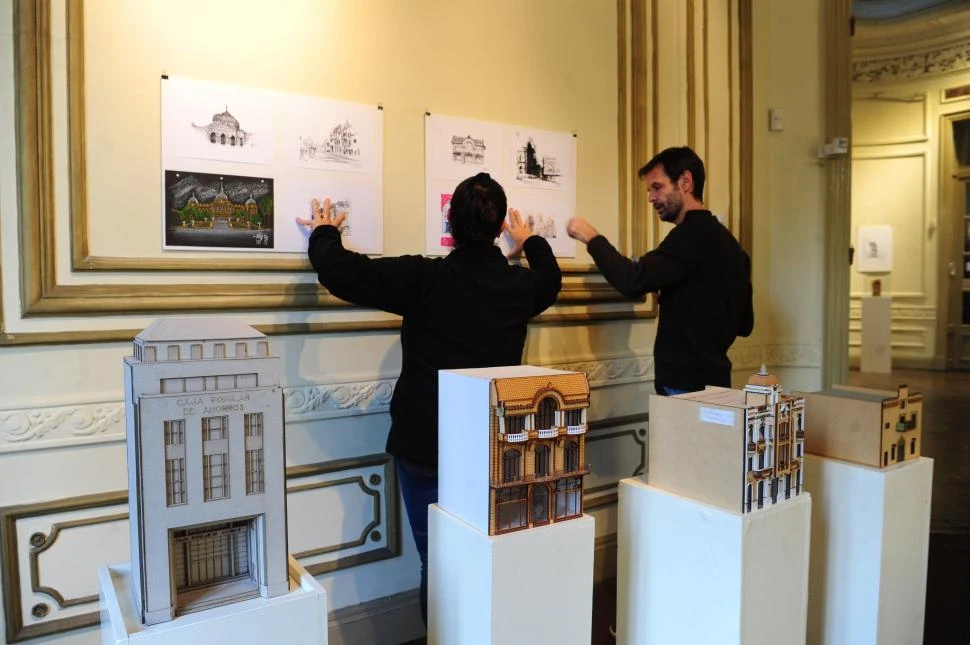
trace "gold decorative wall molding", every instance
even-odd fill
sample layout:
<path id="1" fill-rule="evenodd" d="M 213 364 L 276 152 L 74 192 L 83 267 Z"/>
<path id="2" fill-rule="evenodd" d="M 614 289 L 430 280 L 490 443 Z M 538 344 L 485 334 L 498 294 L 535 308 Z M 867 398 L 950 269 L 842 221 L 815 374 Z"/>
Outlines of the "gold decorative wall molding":
<path id="1" fill-rule="evenodd" d="M 2 566 L 2 594 L 7 643 L 14 643 L 42 636 L 64 632 L 99 623 L 96 567 L 107 563 L 80 562 L 90 566 L 91 593 L 70 597 L 51 582 L 44 583 L 43 553 L 49 552 L 59 544 L 58 540 L 70 531 L 128 521 L 126 490 L 0 508 L 0 562 Z M 372 516 L 361 529 L 360 538 L 339 544 L 322 544 L 295 555 L 312 575 L 316 575 L 394 557 L 400 555 L 400 514 L 397 507 L 398 489 L 395 465 L 389 454 L 382 453 L 351 458 L 291 467 L 286 472 L 288 496 L 346 485 L 357 487 L 372 501 Z M 25 525 L 35 526 L 40 518 L 50 518 L 51 522 L 46 530 L 25 529 Z M 24 618 L 25 601 L 32 602 L 30 621 Z M 23 563 L 29 573 L 29 592 L 24 588 Z M 38 599 L 38 595 L 50 599 L 52 604 Z M 314 478 L 313 483 L 301 483 Z"/>
<path id="2" fill-rule="evenodd" d="M 53 104 L 50 0 L 13 0 L 19 201 L 21 310 L 22 317 L 153 315 L 194 311 L 298 311 L 353 308 L 314 283 L 244 284 L 66 284 L 58 282 L 54 180 Z M 72 272 L 124 271 L 139 274 L 246 271 L 251 272 L 305 273 L 309 266 L 304 259 L 128 258 L 94 256 L 90 252 L 88 229 L 84 81 L 84 0 L 66 2 L 68 128 L 69 148 L 70 255 Z M 590 264 L 564 263 L 564 285 L 557 304 L 564 306 L 628 302 L 598 276 Z M 129 330 L 9 333 L 0 318 L 0 345 L 117 341 L 130 339 Z M 362 321 L 284 325 L 273 326 L 272 333 L 328 333 L 393 329 L 400 323 L 378 318 L 361 309 Z M 581 314 L 550 311 L 540 322 L 588 323 L 655 317 L 654 307 L 618 311 L 604 310 Z"/>
<path id="3" fill-rule="evenodd" d="M 0 453 L 28 451 L 100 443 L 124 442 L 126 432 L 123 400 L 58 405 L 0 411 Z M 284 417 L 287 424 L 316 422 L 345 417 L 387 413 L 397 378 L 379 378 L 370 380 L 291 386 L 284 387 Z M 653 380 L 653 356 L 634 356 L 551 363 L 546 367 L 586 373 L 591 386 L 596 389 L 631 383 Z"/>
<path id="4" fill-rule="evenodd" d="M 913 79 L 925 76 L 956 72 L 970 69 L 970 42 L 964 41 L 931 51 L 873 59 L 852 61 L 852 82 L 860 84 Z"/>

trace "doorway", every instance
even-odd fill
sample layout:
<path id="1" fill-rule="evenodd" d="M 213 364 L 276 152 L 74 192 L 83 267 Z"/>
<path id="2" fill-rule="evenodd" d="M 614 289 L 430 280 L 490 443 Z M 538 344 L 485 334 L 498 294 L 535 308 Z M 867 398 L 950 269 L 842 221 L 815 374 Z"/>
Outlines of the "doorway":
<path id="1" fill-rule="evenodd" d="M 946 344 L 946 365 L 948 369 L 970 370 L 970 111 L 944 117 L 941 130 L 942 142 L 941 204 L 940 215 L 944 242 L 941 246 L 940 300 L 946 310 L 940 318 L 945 328 L 938 331 Z"/>

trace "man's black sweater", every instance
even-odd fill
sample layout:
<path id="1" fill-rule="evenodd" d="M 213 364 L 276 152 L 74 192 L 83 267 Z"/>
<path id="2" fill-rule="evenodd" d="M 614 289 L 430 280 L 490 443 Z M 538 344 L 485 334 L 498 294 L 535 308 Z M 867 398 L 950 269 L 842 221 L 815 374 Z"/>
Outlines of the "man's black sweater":
<path id="1" fill-rule="evenodd" d="M 750 259 L 727 229 L 707 210 L 694 210 L 686 213 L 683 221 L 672 230 L 656 249 L 633 261 L 623 256 L 601 235 L 588 242 L 588 251 L 608 281 L 624 295 L 638 298 L 649 292 L 659 292 L 660 315 L 654 350 L 656 379 L 659 384 L 676 389 L 699 390 L 708 385 L 731 387 L 731 363 L 726 353 L 737 336 L 748 336 L 753 328 L 753 315 Z"/>
<path id="2" fill-rule="evenodd" d="M 419 256 L 372 258 L 344 249 L 338 229 L 325 225 L 317 227 L 309 238 L 308 256 L 321 282 L 332 294 L 348 302 L 401 315 L 402 368 L 390 405 L 391 422 L 386 451 L 403 460 L 424 467 L 436 468 L 438 445 L 438 370 L 513 365 L 520 364 L 529 320 L 553 304 L 561 288 L 561 273 L 549 244 L 542 237 L 531 236 L 523 246 L 530 268 L 510 265 L 496 245 L 458 247 L 446 257 L 433 259 Z"/>

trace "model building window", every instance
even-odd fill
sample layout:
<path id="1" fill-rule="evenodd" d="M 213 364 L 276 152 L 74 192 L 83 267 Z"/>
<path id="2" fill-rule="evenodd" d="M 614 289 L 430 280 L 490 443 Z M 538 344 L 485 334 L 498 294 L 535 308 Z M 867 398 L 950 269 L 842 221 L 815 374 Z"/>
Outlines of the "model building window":
<path id="1" fill-rule="evenodd" d="M 579 446 L 577 441 L 567 441 L 564 451 L 564 472 L 572 472 L 579 469 Z"/>
<path id="2" fill-rule="evenodd" d="M 555 422 L 555 417 L 557 408 L 557 404 L 555 399 L 551 397 L 545 397 L 540 403 L 536 417 L 537 429 L 550 429 L 556 427 Z"/>
<path id="3" fill-rule="evenodd" d="M 536 446 L 535 453 L 535 473 L 536 477 L 544 477 L 548 475 L 550 471 L 550 450 L 549 446 L 542 444 Z"/>
<path id="4" fill-rule="evenodd" d="M 200 344 L 191 344 L 190 351 L 191 359 L 196 360 L 201 360 L 203 356 L 203 346 Z"/>
<path id="5" fill-rule="evenodd" d="M 505 421 L 505 432 L 508 434 L 517 434 L 525 431 L 525 416 L 521 415 L 516 415 L 510 416 L 508 415 L 504 417 Z"/>
<path id="6" fill-rule="evenodd" d="M 166 501 L 167 507 L 186 504 L 185 467 L 185 420 L 180 420 L 164 421 L 164 433 L 166 466 L 165 470 L 166 476 Z"/>
<path id="7" fill-rule="evenodd" d="M 570 477 L 559 480 L 556 484 L 555 501 L 555 518 L 560 519 L 577 515 L 581 513 L 581 478 L 577 477 Z"/>
<path id="8" fill-rule="evenodd" d="M 550 494 L 548 486 L 544 484 L 538 484 L 532 487 L 531 521 L 533 525 L 547 523 L 549 520 L 549 504 Z"/>
<path id="9" fill-rule="evenodd" d="M 156 353 L 156 348 L 153 346 L 145 346 L 144 349 L 144 362 L 156 362 L 157 358 Z"/>
<path id="10" fill-rule="evenodd" d="M 219 359 L 224 359 L 226 355 L 226 348 L 224 343 L 216 343 L 213 348 L 214 352 L 214 358 Z"/>
<path id="11" fill-rule="evenodd" d="M 263 444 L 263 413 L 252 413 L 244 415 L 246 454 L 246 495 L 264 493 L 264 467 Z"/>
<path id="12" fill-rule="evenodd" d="M 169 345 L 167 348 L 167 360 L 172 361 L 178 361 L 180 357 L 179 346 L 177 345 Z"/>
<path id="13" fill-rule="evenodd" d="M 916 443 L 916 439 L 915 437 L 911 439 L 910 448 L 910 455 L 915 454 Z"/>
<path id="14" fill-rule="evenodd" d="M 229 453 L 228 430 L 228 417 L 210 417 L 202 419 L 203 451 L 203 471 L 204 501 L 210 501 L 229 497 Z"/>
<path id="15" fill-rule="evenodd" d="M 569 410 L 565 412 L 567 426 L 577 426 L 582 425 L 583 421 L 583 409 L 576 409 L 574 410 Z"/>
<path id="16" fill-rule="evenodd" d="M 503 482 L 513 482 L 521 479 L 521 452 L 517 449 L 507 449 L 503 455 Z"/>
<path id="17" fill-rule="evenodd" d="M 185 590 L 250 576 L 250 534 L 252 530 L 252 519 L 180 530 L 172 533 L 173 547 L 173 560 L 172 565 L 176 591 L 181 592 Z"/>
<path id="18" fill-rule="evenodd" d="M 526 486 L 515 486 L 510 488 L 498 489 L 496 496 L 496 519 L 498 532 L 507 531 L 525 527 L 527 523 L 527 507 L 528 495 Z"/>
<path id="19" fill-rule="evenodd" d="M 235 358 L 243 358 L 247 357 L 247 347 L 246 343 L 236 343 Z"/>
<path id="20" fill-rule="evenodd" d="M 268 342 L 262 341 L 257 343 L 257 356 L 264 357 L 269 355 L 268 346 Z"/>

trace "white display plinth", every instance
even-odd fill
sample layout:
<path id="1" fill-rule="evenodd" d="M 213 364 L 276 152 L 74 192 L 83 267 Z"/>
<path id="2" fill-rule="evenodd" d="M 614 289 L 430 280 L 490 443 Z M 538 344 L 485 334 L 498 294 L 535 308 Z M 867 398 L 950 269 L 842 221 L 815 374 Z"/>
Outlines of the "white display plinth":
<path id="1" fill-rule="evenodd" d="M 590 516 L 496 536 L 489 536 L 436 505 L 429 506 L 429 542 L 428 645 L 508 645 L 516 643 L 554 643 L 558 645 L 589 645 L 591 638 L 593 568 L 595 522 Z"/>
<path id="2" fill-rule="evenodd" d="M 923 643 L 933 460 L 923 457 L 881 469 L 806 454 L 805 485 L 814 498 L 812 529 L 808 639 L 809 645 L 874 645 L 878 643 Z"/>
<path id="3" fill-rule="evenodd" d="M 891 307 L 892 301 L 891 297 L 873 296 L 862 297 L 861 314 L 861 350 L 860 371 L 876 373 L 890 373 L 892 356 L 891 345 Z"/>
<path id="4" fill-rule="evenodd" d="M 141 623 L 134 605 L 130 587 L 131 581 L 130 564 L 103 566 L 98 570 L 101 613 L 101 645 L 139 644 L 144 645 L 203 645 L 226 644 L 237 645 L 275 643 L 285 643 L 289 645 L 326 645 L 328 640 L 328 623 L 326 590 L 290 556 L 289 561 L 290 593 L 268 599 L 257 598 L 180 616 L 167 622 L 149 626 Z"/>
<path id="5" fill-rule="evenodd" d="M 733 513 L 647 485 L 639 478 L 628 478 L 619 482 L 617 589 L 617 644 L 664 645 L 688 643 L 692 645 L 804 645 L 806 630 L 811 499 L 804 493 L 764 509 L 744 514 Z"/>

